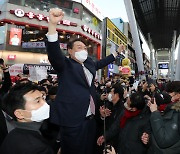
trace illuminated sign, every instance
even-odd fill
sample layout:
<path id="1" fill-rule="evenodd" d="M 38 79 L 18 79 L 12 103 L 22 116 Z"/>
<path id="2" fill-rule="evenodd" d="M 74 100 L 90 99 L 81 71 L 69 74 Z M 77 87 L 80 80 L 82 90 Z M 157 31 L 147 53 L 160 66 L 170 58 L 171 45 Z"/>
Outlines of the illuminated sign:
<path id="1" fill-rule="evenodd" d="M 168 68 L 168 63 L 160 63 L 162 64 L 158 64 L 158 68 L 161 69 L 168 69 L 169 67 Z"/>
<path id="2" fill-rule="evenodd" d="M 15 60 L 16 59 L 16 55 L 8 55 L 8 60 Z"/>
<path id="3" fill-rule="evenodd" d="M 22 17 L 26 14 L 25 13 L 24 11 L 20 9 L 16 9 L 14 12 L 17 17 Z"/>
<path id="4" fill-rule="evenodd" d="M 31 12 L 26 13 L 21 9 L 18 9 L 14 10 L 10 10 L 10 13 L 15 15 L 20 18 L 24 17 L 28 17 L 30 19 L 38 19 L 40 21 L 45 21 L 49 22 L 49 17 L 47 16 L 42 15 L 44 14 L 37 14 L 37 15 L 30 11 Z M 77 27 L 77 23 L 74 23 L 70 21 L 66 20 L 63 20 L 58 23 L 59 24 L 60 24 L 68 26 L 72 26 Z"/>
<path id="5" fill-rule="evenodd" d="M 73 0 L 73 1 L 80 3 L 85 7 L 97 17 L 101 20 L 103 20 L 104 17 L 103 16 L 100 10 L 95 4 L 93 1 L 94 0 Z"/>
<path id="6" fill-rule="evenodd" d="M 81 3 L 90 11 L 101 20 L 103 19 L 103 16 L 99 8 L 94 4 L 93 0 L 82 0 L 82 2 Z"/>
<path id="7" fill-rule="evenodd" d="M 96 38 L 100 40 L 102 40 L 102 36 L 99 34 L 98 34 L 87 26 L 86 25 L 82 25 L 81 27 L 83 30 L 84 31 L 88 33 Z"/>

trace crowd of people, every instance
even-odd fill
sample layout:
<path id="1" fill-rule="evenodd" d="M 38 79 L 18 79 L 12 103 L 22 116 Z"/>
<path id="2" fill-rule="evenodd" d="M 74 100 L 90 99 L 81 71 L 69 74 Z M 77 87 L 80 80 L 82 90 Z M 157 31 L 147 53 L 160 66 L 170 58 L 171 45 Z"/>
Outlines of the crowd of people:
<path id="1" fill-rule="evenodd" d="M 58 36 L 56 30 L 57 23 L 63 18 L 64 14 L 61 9 L 50 9 L 49 19 L 50 19 L 46 45 L 48 57 L 51 64 L 57 72 L 57 79 L 53 79 L 49 77 L 36 83 L 28 80 L 28 78 L 21 78 L 12 85 L 8 69 L 3 61 L 0 71 L 4 77 L 0 79 L 0 153 L 5 154 L 24 154 L 85 154 L 160 154 L 180 154 L 180 81 L 153 80 L 150 77 L 145 80 L 137 80 L 134 76 L 126 77 L 117 74 L 106 78 L 99 81 L 95 79 L 95 71 L 102 68 L 115 60 L 117 55 L 124 50 L 124 46 L 119 47 L 118 51 L 99 61 L 95 62 L 87 56 L 87 48 L 84 41 L 80 39 L 76 39 L 69 42 L 68 47 L 69 58 L 65 57 L 59 47 Z"/>

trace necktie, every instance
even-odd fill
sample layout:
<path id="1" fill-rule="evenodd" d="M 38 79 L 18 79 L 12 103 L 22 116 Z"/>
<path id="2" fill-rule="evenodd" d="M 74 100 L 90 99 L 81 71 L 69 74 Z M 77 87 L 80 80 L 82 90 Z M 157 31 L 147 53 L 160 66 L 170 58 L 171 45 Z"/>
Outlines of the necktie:
<path id="1" fill-rule="evenodd" d="M 95 115 L 95 106 L 94 101 L 91 95 L 90 96 L 90 107 L 91 113 Z M 91 84 L 90 86 L 91 82 L 90 84 L 86 73 L 86 69 L 84 65 L 85 64 L 82 64 L 84 73 L 86 78 L 86 80 L 90 88 Z"/>

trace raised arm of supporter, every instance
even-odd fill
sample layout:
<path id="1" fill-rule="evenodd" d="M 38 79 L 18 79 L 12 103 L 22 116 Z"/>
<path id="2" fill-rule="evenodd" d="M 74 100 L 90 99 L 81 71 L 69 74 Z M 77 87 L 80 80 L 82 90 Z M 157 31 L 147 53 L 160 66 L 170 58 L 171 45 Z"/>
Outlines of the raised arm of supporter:
<path id="1" fill-rule="evenodd" d="M 117 51 L 115 51 L 110 55 L 105 58 L 104 58 L 100 60 L 95 63 L 96 69 L 97 70 L 103 68 L 114 61 L 118 54 L 120 54 L 123 50 L 124 52 L 124 45 L 120 45 Z"/>
<path id="2" fill-rule="evenodd" d="M 120 121 L 121 115 L 119 115 L 119 116 L 116 120 L 106 132 L 106 136 L 104 137 L 103 135 L 101 136 L 97 139 L 97 143 L 99 146 L 102 145 L 106 138 L 106 140 L 108 140 L 112 138 L 120 132 Z"/>
<path id="3" fill-rule="evenodd" d="M 2 84 L 2 86 L 0 90 L 0 94 L 4 94 L 8 92 L 11 86 L 12 85 L 10 76 L 9 71 L 7 66 L 6 68 L 5 62 L 4 64 L 0 64 L 2 65 L 0 66 L 3 72 L 4 76 L 4 80 Z"/>
<path id="4" fill-rule="evenodd" d="M 51 9 L 50 9 L 49 13 L 49 17 L 48 32 L 46 35 L 47 39 L 46 46 L 48 57 L 49 60 L 54 69 L 58 72 L 60 72 L 64 69 L 65 59 L 66 58 L 62 52 L 60 48 L 59 42 L 58 39 L 58 34 L 56 30 L 58 22 L 62 20 L 64 16 L 63 10 L 55 8 Z"/>
<path id="5" fill-rule="evenodd" d="M 103 118 L 107 117 L 111 115 L 111 110 L 108 110 L 110 109 L 103 107 L 105 106 L 100 106 L 100 107 L 99 111 L 102 118 Z"/>

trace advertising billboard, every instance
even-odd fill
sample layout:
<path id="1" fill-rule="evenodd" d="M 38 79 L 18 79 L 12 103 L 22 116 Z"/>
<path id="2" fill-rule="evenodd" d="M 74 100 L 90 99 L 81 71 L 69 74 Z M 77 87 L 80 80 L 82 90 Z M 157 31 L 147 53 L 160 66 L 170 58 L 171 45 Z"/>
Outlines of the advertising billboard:
<path id="1" fill-rule="evenodd" d="M 10 31 L 10 38 L 9 43 L 10 45 L 19 46 L 21 45 L 22 31 L 22 29 L 15 28 L 11 28 Z"/>

